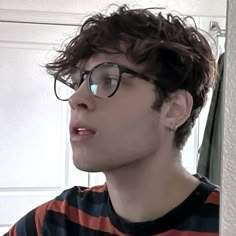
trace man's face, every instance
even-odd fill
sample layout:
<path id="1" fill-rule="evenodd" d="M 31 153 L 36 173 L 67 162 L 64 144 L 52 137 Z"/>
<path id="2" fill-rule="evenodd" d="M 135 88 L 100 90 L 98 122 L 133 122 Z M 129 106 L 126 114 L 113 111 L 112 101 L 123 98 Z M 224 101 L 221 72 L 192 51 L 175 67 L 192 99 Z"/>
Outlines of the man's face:
<path id="1" fill-rule="evenodd" d="M 154 155 L 158 152 L 160 145 L 160 135 L 163 140 L 163 128 L 160 121 L 160 113 L 151 108 L 156 98 L 153 84 L 128 74 L 123 73 L 120 86 L 115 95 L 109 98 L 103 99 L 96 97 L 89 92 L 87 82 L 88 81 L 84 81 L 78 90 L 71 97 L 69 101 L 71 108 L 71 120 L 70 124 L 71 136 L 71 144 L 73 152 L 73 160 L 76 167 L 82 170 L 92 172 L 100 171 L 105 172 L 125 166 Z M 140 67 L 131 63 L 124 55 L 119 55 L 99 54 L 92 57 L 83 64 L 83 70 L 91 70 L 97 65 L 104 62 L 111 62 L 119 64 L 141 73 L 142 72 Z M 82 128 L 85 128 L 95 131 L 91 133 Z M 81 131 L 77 133 L 74 130 L 81 127 Z"/>

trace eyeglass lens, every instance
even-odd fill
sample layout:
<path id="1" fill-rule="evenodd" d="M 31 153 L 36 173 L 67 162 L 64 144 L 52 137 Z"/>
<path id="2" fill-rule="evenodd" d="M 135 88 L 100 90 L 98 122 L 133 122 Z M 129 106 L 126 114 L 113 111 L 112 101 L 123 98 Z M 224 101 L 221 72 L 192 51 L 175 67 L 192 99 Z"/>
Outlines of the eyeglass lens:
<path id="1" fill-rule="evenodd" d="M 88 75 L 88 81 L 89 89 L 91 93 L 98 97 L 102 98 L 106 98 L 114 94 L 119 84 L 120 75 L 119 68 L 116 64 L 104 63 L 94 68 Z M 76 68 L 70 68 L 69 70 L 60 72 L 57 77 L 55 84 L 55 91 L 58 98 L 62 100 L 68 100 L 75 92 L 79 87 L 82 79 L 81 72 Z"/>

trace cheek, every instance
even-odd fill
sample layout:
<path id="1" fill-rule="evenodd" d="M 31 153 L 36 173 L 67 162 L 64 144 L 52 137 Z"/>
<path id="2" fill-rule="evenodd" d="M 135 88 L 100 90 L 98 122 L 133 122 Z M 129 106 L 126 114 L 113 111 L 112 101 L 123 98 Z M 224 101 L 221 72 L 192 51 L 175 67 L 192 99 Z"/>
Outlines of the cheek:
<path id="1" fill-rule="evenodd" d="M 142 159 L 148 156 L 152 156 L 158 151 L 160 144 L 159 128 L 156 124 L 151 117 L 147 117 L 147 115 L 143 115 L 139 114 L 141 116 L 134 117 L 131 119 L 126 120 L 118 126 L 115 134 L 113 134 L 113 138 L 110 141 L 114 148 L 113 151 L 116 150 L 116 153 L 119 155 L 120 161 L 129 162 Z"/>
<path id="2" fill-rule="evenodd" d="M 130 145 L 139 145 L 139 143 L 145 143 L 146 141 L 155 143 L 159 135 L 159 124 L 160 116 L 157 111 L 153 110 L 152 105 L 156 97 L 152 90 L 144 91 L 140 89 L 136 89 L 131 93 L 130 91 L 124 94 L 116 94 L 118 95 L 113 97 L 108 101 L 112 103 L 103 107 L 105 108 L 99 109 L 104 111 L 102 115 L 97 117 L 103 118 L 104 132 L 103 132 L 105 140 L 118 146 L 127 143 Z M 140 94 L 145 94 L 141 97 Z"/>
<path id="3" fill-rule="evenodd" d="M 144 143 L 146 140 L 155 142 L 159 136 L 160 128 L 159 121 L 159 117 L 158 113 L 150 108 L 145 109 L 141 106 L 131 106 L 126 109 L 123 108 L 117 109 L 115 113 L 116 115 L 106 123 L 108 128 L 107 132 L 111 133 L 108 136 L 114 139 L 115 137 L 117 140 L 117 142 L 123 142 L 121 143 L 127 142 L 132 143 L 136 142 L 140 143 Z"/>

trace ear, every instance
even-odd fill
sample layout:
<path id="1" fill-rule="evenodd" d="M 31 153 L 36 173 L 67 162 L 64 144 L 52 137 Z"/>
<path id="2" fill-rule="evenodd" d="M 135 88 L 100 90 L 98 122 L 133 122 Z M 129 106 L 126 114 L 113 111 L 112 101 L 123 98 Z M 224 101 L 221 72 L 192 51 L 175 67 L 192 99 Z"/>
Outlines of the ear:
<path id="1" fill-rule="evenodd" d="M 192 96 L 188 91 L 184 90 L 178 90 L 171 94 L 170 93 L 169 99 L 165 102 L 163 104 L 161 114 L 163 121 L 164 125 L 168 128 L 172 128 L 176 129 L 182 125 L 189 117 L 192 109 L 193 104 L 193 100 Z"/>

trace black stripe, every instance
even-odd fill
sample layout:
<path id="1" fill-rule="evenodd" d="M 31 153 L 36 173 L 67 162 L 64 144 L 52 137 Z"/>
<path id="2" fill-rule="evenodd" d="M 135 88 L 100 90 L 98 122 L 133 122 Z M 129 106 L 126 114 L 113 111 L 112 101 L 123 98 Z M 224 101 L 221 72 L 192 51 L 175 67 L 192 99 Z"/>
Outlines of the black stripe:
<path id="1" fill-rule="evenodd" d="M 184 231 L 199 232 L 206 233 L 206 232 L 210 233 L 214 233 L 219 232 L 219 218 L 216 217 L 212 218 L 202 217 L 196 216 L 194 216 L 188 219 L 176 228 L 177 230 Z"/>
<path id="2" fill-rule="evenodd" d="M 26 231 L 27 235 L 32 236 L 36 235 L 35 236 L 39 235 L 37 233 L 37 231 L 35 221 L 35 213 L 36 209 L 35 209 L 31 211 L 25 216 L 25 223 Z"/>
<path id="3" fill-rule="evenodd" d="M 195 215 L 198 215 L 200 217 L 212 218 L 216 217 L 219 218 L 219 205 L 208 203 L 209 204 L 204 204 L 204 207 L 200 208 L 196 211 Z"/>
<path id="4" fill-rule="evenodd" d="M 43 235 L 46 236 L 59 236 L 66 235 L 91 236 L 95 236 L 93 235 L 100 236 L 115 236 L 115 234 L 105 232 L 101 231 L 93 230 L 70 221 L 65 215 L 56 212 L 50 211 L 48 211 L 45 218 L 45 222 L 43 226 Z"/>

